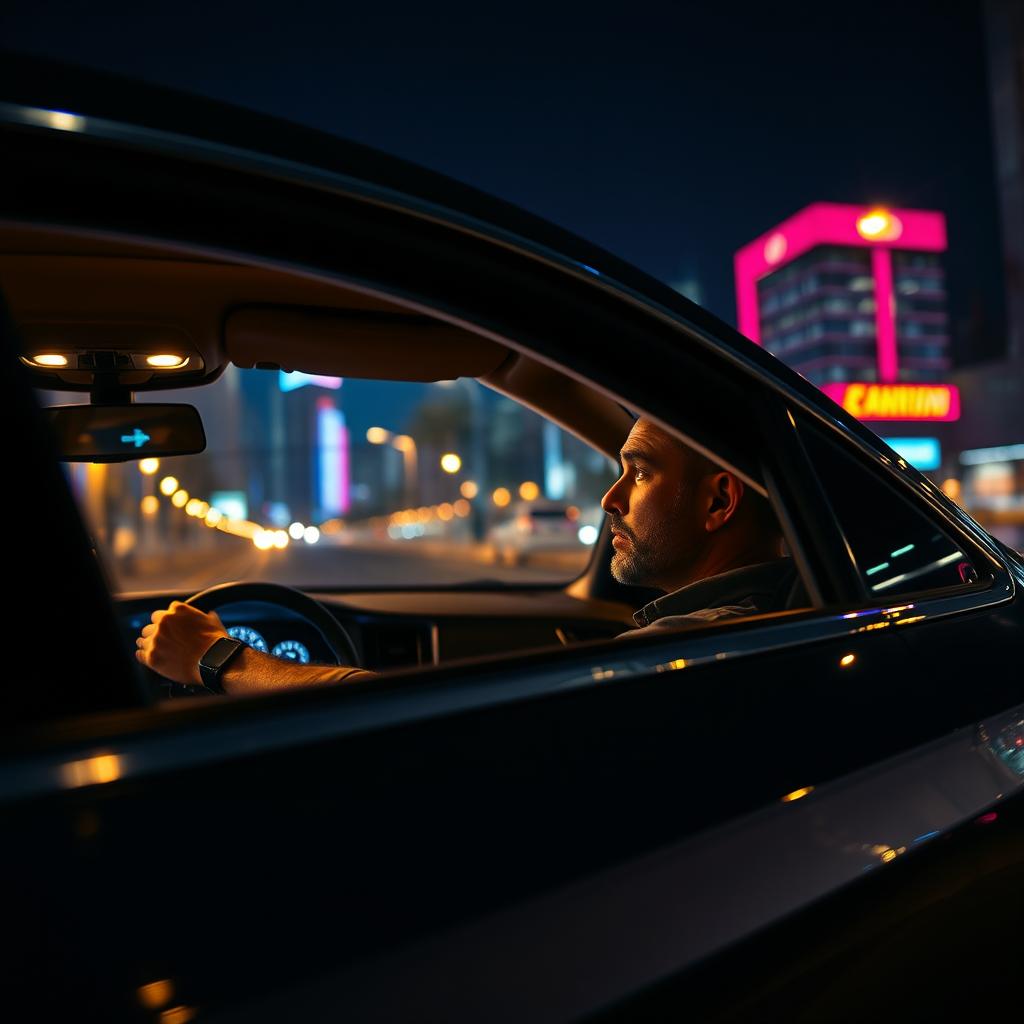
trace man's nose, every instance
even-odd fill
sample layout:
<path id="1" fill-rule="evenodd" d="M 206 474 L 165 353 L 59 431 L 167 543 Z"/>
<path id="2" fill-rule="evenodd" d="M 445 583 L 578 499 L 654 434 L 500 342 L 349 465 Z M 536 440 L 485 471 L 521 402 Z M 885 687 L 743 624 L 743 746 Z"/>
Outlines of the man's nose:
<path id="1" fill-rule="evenodd" d="M 622 516 L 628 512 L 628 502 L 626 498 L 624 483 L 624 478 L 619 478 L 609 489 L 601 499 L 601 507 L 609 515 L 616 514 Z"/>

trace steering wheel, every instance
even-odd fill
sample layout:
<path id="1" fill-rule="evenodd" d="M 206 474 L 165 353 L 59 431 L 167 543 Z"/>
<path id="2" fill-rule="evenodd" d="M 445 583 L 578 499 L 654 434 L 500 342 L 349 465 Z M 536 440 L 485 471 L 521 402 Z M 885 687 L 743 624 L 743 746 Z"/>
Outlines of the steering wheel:
<path id="1" fill-rule="evenodd" d="M 361 667 L 359 655 L 351 638 L 347 632 L 322 604 L 299 590 L 285 585 L 268 582 L 243 582 L 220 583 L 195 594 L 183 602 L 205 612 L 215 611 L 227 604 L 246 601 L 262 602 L 285 608 L 297 615 L 318 631 L 338 665 Z"/>

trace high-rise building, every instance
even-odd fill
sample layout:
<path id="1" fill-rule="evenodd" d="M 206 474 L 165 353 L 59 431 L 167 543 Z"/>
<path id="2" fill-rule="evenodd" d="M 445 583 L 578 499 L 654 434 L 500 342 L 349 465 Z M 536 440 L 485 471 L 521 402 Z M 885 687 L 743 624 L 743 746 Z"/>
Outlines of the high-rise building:
<path id="1" fill-rule="evenodd" d="M 817 384 L 875 381 L 885 383 L 938 381 L 949 371 L 949 338 L 945 283 L 939 255 L 946 249 L 945 219 L 940 212 L 888 210 L 815 202 L 740 250 L 735 259 L 740 330 Z"/>
<path id="2" fill-rule="evenodd" d="M 816 384 L 861 419 L 889 421 L 954 420 L 960 415 L 957 389 L 942 382 L 950 370 L 950 341 L 945 282 L 940 256 L 946 249 L 945 217 L 937 211 L 893 210 L 844 204 L 813 203 L 742 248 L 735 257 L 739 329 Z"/>

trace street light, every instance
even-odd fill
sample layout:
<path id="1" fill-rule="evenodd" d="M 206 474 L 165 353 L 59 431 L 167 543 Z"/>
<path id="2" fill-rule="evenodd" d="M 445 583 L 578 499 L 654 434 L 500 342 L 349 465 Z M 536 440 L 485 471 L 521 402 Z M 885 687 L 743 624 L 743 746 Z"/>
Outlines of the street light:
<path id="1" fill-rule="evenodd" d="M 415 495 L 417 474 L 417 447 L 413 438 L 403 434 L 393 435 L 389 430 L 375 425 L 367 430 L 366 438 L 369 443 L 378 445 L 389 444 L 403 454 L 403 464 L 405 497 L 406 503 L 411 503 Z"/>
<path id="2" fill-rule="evenodd" d="M 440 463 L 441 468 L 447 473 L 454 474 L 458 472 L 462 464 L 462 460 L 457 454 L 449 452 L 441 456 Z"/>
<path id="3" fill-rule="evenodd" d="M 392 438 L 391 443 L 393 447 L 402 452 L 404 473 L 405 477 L 406 501 L 411 504 L 416 494 L 417 482 L 417 445 L 411 436 L 402 434 Z"/>

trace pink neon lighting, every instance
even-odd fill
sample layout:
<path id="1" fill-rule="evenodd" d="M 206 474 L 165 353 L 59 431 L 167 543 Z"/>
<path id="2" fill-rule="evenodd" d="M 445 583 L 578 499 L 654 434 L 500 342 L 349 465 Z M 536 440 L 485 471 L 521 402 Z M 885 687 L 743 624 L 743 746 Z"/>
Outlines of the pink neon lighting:
<path id="1" fill-rule="evenodd" d="M 897 219 L 902 229 L 898 238 L 865 239 L 858 231 L 858 221 L 876 208 L 847 204 L 813 203 L 739 250 L 734 257 L 739 331 L 754 341 L 761 344 L 757 282 L 768 273 L 786 265 L 816 246 L 830 244 L 873 249 L 942 252 L 947 248 L 945 216 L 937 212 L 914 210 L 892 210 L 888 212 Z"/>
<path id="2" fill-rule="evenodd" d="M 891 384 L 856 382 L 852 383 L 828 383 L 820 389 L 854 417 L 863 421 L 928 421 L 951 422 L 960 419 L 961 407 L 958 386 L 942 384 Z"/>
<path id="3" fill-rule="evenodd" d="M 895 320 L 895 308 L 891 251 L 885 248 L 875 248 L 872 252 L 872 269 L 875 285 L 876 315 L 876 339 L 879 381 L 885 383 L 895 383 L 898 378 L 897 368 L 898 362 Z"/>
<path id="4" fill-rule="evenodd" d="M 350 440 L 343 413 L 330 398 L 322 397 L 316 403 L 318 458 L 318 496 L 322 513 L 329 515 L 345 515 L 350 506 L 350 461 L 349 454 Z"/>

